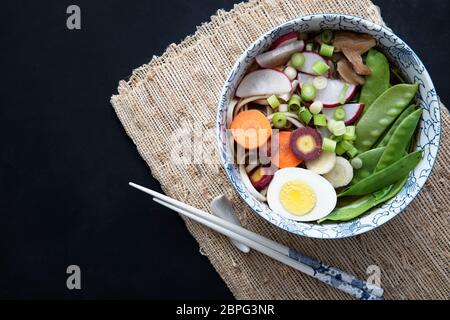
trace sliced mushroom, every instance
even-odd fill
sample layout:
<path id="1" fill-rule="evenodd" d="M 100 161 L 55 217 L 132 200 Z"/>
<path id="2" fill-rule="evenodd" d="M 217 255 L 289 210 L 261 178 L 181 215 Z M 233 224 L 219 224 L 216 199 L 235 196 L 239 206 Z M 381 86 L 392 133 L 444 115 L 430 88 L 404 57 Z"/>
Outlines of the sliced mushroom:
<path id="1" fill-rule="evenodd" d="M 354 71 L 350 62 L 345 59 L 342 59 L 337 62 L 337 70 L 339 74 L 346 82 L 357 85 L 363 85 L 365 80 L 364 79 L 364 78 L 359 75 Z"/>
<path id="2" fill-rule="evenodd" d="M 337 32 L 333 40 L 333 44 L 337 51 L 342 51 L 343 53 L 352 65 L 356 73 L 360 75 L 371 75 L 371 70 L 367 66 L 363 64 L 362 57 L 363 54 L 376 45 L 375 39 L 369 35 L 350 32 Z"/>

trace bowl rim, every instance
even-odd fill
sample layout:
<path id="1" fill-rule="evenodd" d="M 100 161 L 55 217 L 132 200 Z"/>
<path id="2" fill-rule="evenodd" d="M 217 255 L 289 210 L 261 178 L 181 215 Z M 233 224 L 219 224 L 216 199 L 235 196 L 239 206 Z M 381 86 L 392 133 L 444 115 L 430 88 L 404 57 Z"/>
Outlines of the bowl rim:
<path id="1" fill-rule="evenodd" d="M 425 79 L 431 91 L 435 93 L 438 105 L 436 117 L 438 121 L 436 151 L 436 155 L 432 159 L 429 169 L 414 196 L 407 198 L 399 211 L 392 214 L 386 219 L 368 228 L 360 228 L 347 234 L 340 235 L 332 237 L 325 237 L 286 229 L 282 225 L 274 223 L 252 207 L 249 199 L 254 200 L 251 202 L 260 202 L 248 193 L 246 189 L 242 192 L 238 191 L 232 182 L 233 188 L 252 211 L 256 213 L 262 218 L 281 229 L 300 236 L 319 239 L 337 239 L 350 237 L 365 233 L 378 228 L 402 213 L 417 196 L 421 192 L 435 165 L 438 155 L 441 137 L 441 125 L 440 100 L 432 80 L 424 64 L 412 48 L 401 38 L 388 28 L 377 24 L 361 17 L 344 14 L 334 13 L 319 13 L 297 17 L 287 21 L 272 28 L 259 37 L 243 51 L 231 69 L 222 88 L 216 114 L 216 138 L 218 145 L 220 151 L 222 142 L 221 137 L 221 108 L 228 90 L 227 84 L 232 83 L 236 71 L 241 64 L 250 65 L 245 60 L 248 52 L 259 44 L 264 42 L 265 38 L 279 29 L 286 28 L 291 24 L 300 23 L 306 23 L 314 19 L 320 19 L 325 20 L 325 17 L 341 17 L 345 19 L 354 20 L 364 24 L 367 28 L 376 29 L 377 32 L 383 32 L 386 37 L 391 37 L 401 44 L 412 53 L 415 59 L 423 69 L 421 77 Z M 310 225 L 312 229 L 320 227 L 328 228 L 341 226 L 355 221 L 359 221 L 364 217 L 374 214 L 373 210 L 381 207 L 377 206 L 367 213 L 353 220 L 339 223 L 317 224 L 293 221 L 301 225 Z M 230 164 L 224 156 L 222 152 L 219 152 L 219 156 L 228 179 L 231 183 L 234 179 L 226 167 Z M 398 197 L 398 195 L 384 203 L 389 203 Z M 268 208 L 273 214 L 278 215 L 279 214 Z M 400 66 L 401 70 L 405 68 Z"/>

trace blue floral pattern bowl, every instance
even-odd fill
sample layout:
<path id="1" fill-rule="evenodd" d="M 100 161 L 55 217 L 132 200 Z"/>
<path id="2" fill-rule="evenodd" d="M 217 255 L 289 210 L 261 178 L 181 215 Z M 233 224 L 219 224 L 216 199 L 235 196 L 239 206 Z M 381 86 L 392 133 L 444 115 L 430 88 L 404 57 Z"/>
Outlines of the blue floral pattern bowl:
<path id="1" fill-rule="evenodd" d="M 439 100 L 432 82 L 428 73 L 421 61 L 410 47 L 388 29 L 358 17 L 334 14 L 319 14 L 297 18 L 285 23 L 271 30 L 259 38 L 243 53 L 234 66 L 224 86 L 218 107 L 217 118 L 217 134 L 219 153 L 227 175 L 234 188 L 242 198 L 255 212 L 268 221 L 277 226 L 292 233 L 307 237 L 327 239 L 354 236 L 371 230 L 385 223 L 403 211 L 418 194 L 429 176 L 437 156 L 440 138 L 440 117 Z M 424 150 L 423 159 L 410 174 L 406 184 L 396 197 L 376 208 L 359 218 L 346 223 L 322 224 L 297 222 L 283 217 L 270 209 L 266 203 L 262 203 L 249 194 L 241 180 L 238 169 L 229 151 L 230 147 L 226 132 L 226 115 L 228 106 L 240 81 L 258 54 L 267 50 L 276 39 L 283 35 L 293 31 L 307 32 L 325 30 L 323 29 L 342 30 L 347 30 L 369 34 L 375 38 L 378 45 L 402 71 L 408 82 L 412 83 L 419 82 L 418 106 L 423 110 L 423 114 L 416 142 L 416 148 Z"/>

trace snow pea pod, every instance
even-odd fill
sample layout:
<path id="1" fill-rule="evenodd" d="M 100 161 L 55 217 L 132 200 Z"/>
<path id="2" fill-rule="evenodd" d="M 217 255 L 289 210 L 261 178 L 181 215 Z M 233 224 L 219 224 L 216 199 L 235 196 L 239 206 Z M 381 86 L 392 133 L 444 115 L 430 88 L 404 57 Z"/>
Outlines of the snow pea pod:
<path id="1" fill-rule="evenodd" d="M 388 60 L 384 54 L 374 49 L 370 49 L 367 55 L 366 60 L 366 65 L 371 69 L 371 74 L 365 78 L 365 82 L 362 87 L 359 102 L 365 104 L 365 109 L 364 107 L 363 113 L 367 112 L 371 106 L 374 101 L 385 91 L 389 88 L 390 84 L 390 69 Z"/>
<path id="2" fill-rule="evenodd" d="M 366 178 L 351 186 L 346 190 L 338 195 L 338 197 L 347 196 L 355 196 L 368 194 L 387 186 L 391 185 L 407 176 L 412 169 L 420 162 L 423 151 L 420 150 L 407 155 L 391 165 L 382 170 L 376 172 Z"/>
<path id="3" fill-rule="evenodd" d="M 408 116 L 402 121 L 398 127 L 394 132 L 385 149 L 374 171 L 376 172 L 385 168 L 394 163 L 402 157 L 403 151 L 405 151 L 409 144 L 414 133 L 421 116 L 423 110 L 419 109 Z"/>
<path id="4" fill-rule="evenodd" d="M 318 219 L 318 223 L 325 221 L 330 221 L 343 222 L 351 220 L 356 218 L 363 214 L 377 205 L 386 201 L 394 197 L 403 187 L 409 177 L 405 177 L 405 178 L 392 185 L 385 187 L 378 191 L 372 194 L 363 197 L 348 205 L 334 210 L 327 216 L 319 220 Z"/>
<path id="5" fill-rule="evenodd" d="M 372 149 L 364 152 L 358 155 L 362 162 L 362 167 L 354 170 L 354 175 L 352 181 L 352 185 L 371 175 L 375 169 L 375 168 L 379 161 L 386 147 L 382 147 L 380 148 Z"/>
<path id="6" fill-rule="evenodd" d="M 357 137 L 355 143 L 355 147 L 361 152 L 370 149 L 383 133 L 392 123 L 397 117 L 409 104 L 417 92 L 418 88 L 418 84 L 399 84 L 390 88 L 375 100 L 369 110 L 361 117 L 356 126 L 356 133 Z"/>
<path id="7" fill-rule="evenodd" d="M 400 114 L 400 115 L 395 121 L 391 127 L 386 133 L 381 140 L 377 143 L 377 147 L 382 147 L 386 146 L 395 130 L 404 119 L 416 110 L 416 105 L 412 104 Z"/>

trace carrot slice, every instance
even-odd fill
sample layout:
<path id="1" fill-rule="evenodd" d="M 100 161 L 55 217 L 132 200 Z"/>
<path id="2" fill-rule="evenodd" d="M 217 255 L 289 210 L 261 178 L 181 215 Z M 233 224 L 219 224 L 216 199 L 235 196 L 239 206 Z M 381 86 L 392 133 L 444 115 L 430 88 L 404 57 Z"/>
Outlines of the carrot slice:
<path id="1" fill-rule="evenodd" d="M 249 110 L 238 113 L 231 123 L 230 128 L 235 141 L 241 146 L 247 149 L 255 149 L 265 144 L 272 134 L 272 130 L 270 122 L 264 114 L 257 110 Z"/>
<path id="2" fill-rule="evenodd" d="M 291 149 L 290 146 L 290 140 L 292 132 L 288 131 L 282 131 L 277 135 L 272 138 L 274 145 L 274 153 L 272 159 L 273 164 L 279 168 L 295 167 L 302 163 L 302 160 L 298 159 Z"/>

